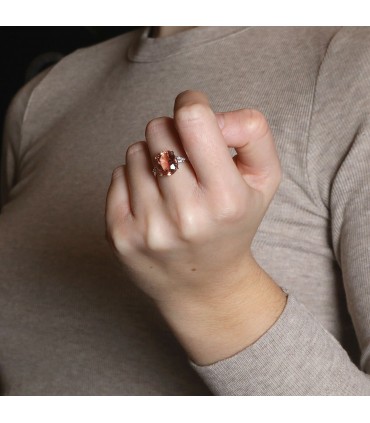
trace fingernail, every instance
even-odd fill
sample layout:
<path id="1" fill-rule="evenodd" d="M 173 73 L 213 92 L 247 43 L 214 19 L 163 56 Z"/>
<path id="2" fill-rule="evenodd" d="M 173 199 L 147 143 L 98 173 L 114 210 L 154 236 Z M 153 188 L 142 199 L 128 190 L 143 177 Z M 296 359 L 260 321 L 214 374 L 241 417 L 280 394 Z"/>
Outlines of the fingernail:
<path id="1" fill-rule="evenodd" d="M 223 130 L 225 123 L 224 114 L 222 113 L 216 113 L 216 118 L 218 122 L 218 124 L 221 130 L 222 128 Z"/>

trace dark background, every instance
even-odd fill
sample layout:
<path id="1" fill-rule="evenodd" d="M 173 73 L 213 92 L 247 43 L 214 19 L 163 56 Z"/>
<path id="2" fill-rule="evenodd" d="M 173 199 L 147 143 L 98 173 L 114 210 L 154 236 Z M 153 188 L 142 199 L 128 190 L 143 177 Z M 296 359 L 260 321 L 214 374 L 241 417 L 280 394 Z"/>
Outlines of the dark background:
<path id="1" fill-rule="evenodd" d="M 78 48 L 89 46 L 138 28 L 139 27 L 1 27 L 0 32 L 0 133 L 0 164 L 1 158 L 4 119 L 7 108 L 12 98 L 21 86 L 42 70 Z"/>

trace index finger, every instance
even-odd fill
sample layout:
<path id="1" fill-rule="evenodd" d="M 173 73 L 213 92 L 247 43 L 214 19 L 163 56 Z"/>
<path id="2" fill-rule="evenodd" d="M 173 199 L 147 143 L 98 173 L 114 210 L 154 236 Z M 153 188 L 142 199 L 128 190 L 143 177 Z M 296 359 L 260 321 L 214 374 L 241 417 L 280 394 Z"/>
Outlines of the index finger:
<path id="1" fill-rule="evenodd" d="M 237 184 L 241 184 L 243 180 L 230 154 L 229 149 L 220 129 L 215 115 L 210 106 L 207 98 L 205 94 L 199 91 L 188 90 L 181 93 L 176 97 L 174 107 L 174 119 L 175 125 L 183 145 L 184 149 L 197 176 L 198 182 L 209 191 L 218 191 Z"/>

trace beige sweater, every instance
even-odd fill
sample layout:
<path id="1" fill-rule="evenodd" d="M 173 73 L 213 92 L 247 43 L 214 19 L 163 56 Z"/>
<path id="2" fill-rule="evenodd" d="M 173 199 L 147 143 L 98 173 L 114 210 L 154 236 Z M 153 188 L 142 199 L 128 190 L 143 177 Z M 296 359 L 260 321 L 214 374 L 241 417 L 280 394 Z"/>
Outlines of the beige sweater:
<path id="1" fill-rule="evenodd" d="M 308 395 L 370 395 L 370 28 L 293 28 L 199 27 L 164 38 L 148 39 L 148 28 L 142 28 L 88 48 L 76 51 L 26 85 L 15 97 L 8 111 L 4 136 L 2 188 L 2 208 L 0 216 L 0 376 L 2 393 L 10 395 L 52 394 L 139 395 Z M 215 112 L 254 107 L 265 113 L 274 135 L 285 176 L 253 242 L 252 250 L 258 263 L 289 293 L 287 306 L 277 322 L 257 342 L 236 355 L 209 366 L 199 367 L 190 361 L 151 302 L 128 280 L 105 239 L 104 206 L 112 169 L 123 163 L 127 145 L 143 139 L 146 122 L 161 115 L 171 115 L 175 95 L 186 89 L 199 89 L 206 93 Z"/>

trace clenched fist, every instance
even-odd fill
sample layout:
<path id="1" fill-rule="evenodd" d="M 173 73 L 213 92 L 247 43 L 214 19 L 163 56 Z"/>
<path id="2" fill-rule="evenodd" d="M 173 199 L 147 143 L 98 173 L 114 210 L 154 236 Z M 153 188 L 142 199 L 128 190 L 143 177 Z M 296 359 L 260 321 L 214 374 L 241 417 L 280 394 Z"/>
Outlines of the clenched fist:
<path id="1" fill-rule="evenodd" d="M 158 117 L 148 122 L 145 132 L 146 141 L 135 142 L 126 151 L 126 164 L 114 169 L 106 201 L 106 222 L 107 236 L 117 256 L 136 284 L 153 299 L 185 346 L 199 362 L 213 360 L 213 355 L 200 356 L 187 346 L 185 320 L 191 328 L 192 320 L 208 315 L 212 327 L 223 317 L 209 310 L 226 307 L 225 314 L 237 309 L 235 301 L 252 310 L 255 305 L 254 297 L 263 298 L 262 291 L 283 299 L 282 292 L 257 264 L 252 255 L 250 247 L 255 234 L 281 181 L 282 172 L 273 137 L 265 117 L 258 111 L 245 109 L 215 114 L 210 107 L 206 96 L 203 92 L 189 90 L 179 94 L 175 100 L 173 117 Z M 178 170 L 170 176 L 153 176 L 154 156 L 165 150 L 174 151 L 176 156 L 188 157 L 188 161 L 180 164 Z M 228 147 L 234 147 L 238 155 L 231 157 Z M 275 321 L 281 307 L 273 313 Z M 239 321 L 239 313 L 235 321 Z"/>

